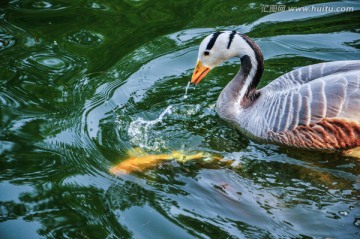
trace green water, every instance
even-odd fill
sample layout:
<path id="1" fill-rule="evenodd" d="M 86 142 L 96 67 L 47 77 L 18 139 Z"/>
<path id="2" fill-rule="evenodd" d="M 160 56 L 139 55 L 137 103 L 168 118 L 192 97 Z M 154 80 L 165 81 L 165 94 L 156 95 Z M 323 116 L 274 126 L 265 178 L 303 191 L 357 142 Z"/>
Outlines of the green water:
<path id="1" fill-rule="evenodd" d="M 342 7 L 353 7 L 353 12 L 278 12 L 262 11 L 262 4 L 293 6 L 311 6 L 315 1 L 215 1 L 78 0 L 54 0 L 40 1 L 0 1 L 0 238 L 275 238 L 360 238 L 360 228 L 353 223 L 360 215 L 360 161 L 354 158 L 310 152 L 300 152 L 249 141 L 218 118 L 214 110 L 216 99 L 222 89 L 238 70 L 239 61 L 233 60 L 214 70 L 195 88 L 189 88 L 188 97 L 184 98 L 185 88 L 191 76 L 201 39 L 215 30 L 237 30 L 252 37 L 262 48 L 265 59 L 265 72 L 260 86 L 265 85 L 273 79 L 297 67 L 325 61 L 360 59 L 360 5 L 358 1 L 320 2 L 317 6 Z M 218 155 L 234 162 L 231 166 L 217 162 L 194 161 L 183 164 L 171 160 L 146 171 L 116 177 L 108 172 L 109 168 L 127 158 L 128 149 L 139 147 L 150 153 L 167 153 L 178 150 L 188 153 L 205 152 Z"/>

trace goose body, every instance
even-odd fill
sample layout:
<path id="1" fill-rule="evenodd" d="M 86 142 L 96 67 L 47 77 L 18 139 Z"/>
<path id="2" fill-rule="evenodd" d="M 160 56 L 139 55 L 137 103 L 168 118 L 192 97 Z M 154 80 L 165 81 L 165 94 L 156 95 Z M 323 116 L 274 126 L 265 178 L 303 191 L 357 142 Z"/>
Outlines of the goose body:
<path id="1" fill-rule="evenodd" d="M 248 137 L 259 141 L 308 149 L 335 150 L 346 150 L 360 147 L 360 60 L 350 61 L 338 61 L 318 64 L 302 67 L 285 74 L 274 80 L 269 84 L 261 89 L 256 89 L 264 69 L 263 56 L 260 49 L 255 42 L 246 36 L 234 31 L 226 31 L 224 32 L 217 32 L 205 38 L 200 46 L 197 65 L 194 71 L 191 82 L 197 84 L 214 67 L 232 57 L 239 57 L 241 62 L 240 70 L 221 92 L 216 105 L 216 110 L 219 116 L 232 124 Z"/>

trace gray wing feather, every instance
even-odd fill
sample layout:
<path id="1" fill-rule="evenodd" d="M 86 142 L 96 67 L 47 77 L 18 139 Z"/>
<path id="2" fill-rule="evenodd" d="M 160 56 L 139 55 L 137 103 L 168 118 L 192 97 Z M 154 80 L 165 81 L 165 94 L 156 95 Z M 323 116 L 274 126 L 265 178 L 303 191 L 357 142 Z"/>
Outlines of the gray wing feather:
<path id="1" fill-rule="evenodd" d="M 270 129 L 275 131 L 282 131 L 291 130 L 300 125 L 307 125 L 318 122 L 324 118 L 342 117 L 360 122 L 360 61 L 338 61 L 340 62 L 323 63 L 300 68 L 290 72 L 278 78 L 265 87 L 261 90 L 267 97 L 263 98 L 267 100 L 272 99 L 275 103 L 268 108 L 266 114 L 269 118 L 265 120 Z"/>
<path id="2" fill-rule="evenodd" d="M 360 71 L 360 60 L 354 60 L 350 61 L 339 61 L 323 63 L 316 64 L 299 68 L 285 74 L 281 76 L 274 80 L 262 89 L 274 92 L 279 91 L 287 91 L 293 88 L 307 83 L 316 79 L 330 75 L 351 71 L 355 70 Z"/>

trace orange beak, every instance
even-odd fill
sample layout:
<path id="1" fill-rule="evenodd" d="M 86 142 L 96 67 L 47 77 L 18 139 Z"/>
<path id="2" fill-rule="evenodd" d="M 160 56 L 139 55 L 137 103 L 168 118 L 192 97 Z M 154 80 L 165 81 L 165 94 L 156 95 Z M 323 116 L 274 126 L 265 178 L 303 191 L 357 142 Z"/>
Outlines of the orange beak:
<path id="1" fill-rule="evenodd" d="M 210 68 L 202 65 L 201 61 L 199 60 L 198 60 L 192 76 L 191 83 L 197 85 L 207 74 L 210 70 Z"/>

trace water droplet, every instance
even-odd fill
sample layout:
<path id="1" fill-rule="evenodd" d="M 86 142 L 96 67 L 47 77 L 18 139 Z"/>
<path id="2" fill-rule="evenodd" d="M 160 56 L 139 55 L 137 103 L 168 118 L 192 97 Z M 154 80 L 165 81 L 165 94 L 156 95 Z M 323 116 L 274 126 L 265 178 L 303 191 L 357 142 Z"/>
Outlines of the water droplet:
<path id="1" fill-rule="evenodd" d="M 88 6 L 90 8 L 98 10 L 109 10 L 110 8 L 104 4 L 100 3 L 102 4 L 94 2 L 93 3 L 89 3 Z"/>
<path id="2" fill-rule="evenodd" d="M 358 227 L 360 227 L 360 218 L 355 218 L 353 224 Z"/>
<path id="3" fill-rule="evenodd" d="M 256 7 L 256 3 L 251 3 L 248 5 L 250 9 L 254 9 Z"/>
<path id="4" fill-rule="evenodd" d="M 90 7 L 96 9 L 100 9 L 101 8 L 100 4 L 94 2 L 90 4 Z"/>
<path id="5" fill-rule="evenodd" d="M 51 3 L 44 1 L 35 1 L 37 2 L 33 2 L 32 5 L 35 8 L 44 9 L 48 9 L 52 8 L 53 5 Z"/>
<path id="6" fill-rule="evenodd" d="M 184 99 L 187 99 L 188 98 L 187 93 L 188 95 L 188 90 L 190 86 L 191 82 L 189 81 L 186 87 L 185 92 Z"/>
<path id="7" fill-rule="evenodd" d="M 338 213 L 342 216 L 348 216 L 349 214 L 349 212 L 345 211 L 339 211 Z"/>
<path id="8" fill-rule="evenodd" d="M 150 129 L 155 125 L 161 122 L 166 114 L 171 114 L 172 112 L 171 111 L 172 105 L 169 105 L 156 119 L 147 121 L 142 118 L 138 118 L 134 121 L 130 123 L 128 130 L 128 134 L 131 139 L 130 140 L 133 144 L 139 147 L 148 149 L 155 150 L 159 149 L 165 142 L 160 137 L 156 137 L 156 135 L 154 135 L 153 140 L 150 140 L 149 137 L 152 136 L 149 132 L 153 133 Z"/>
<path id="9" fill-rule="evenodd" d="M 80 31 L 73 33 L 72 34 L 67 36 L 67 40 L 72 43 L 74 43 L 83 46 L 94 46 L 92 47 L 98 46 L 103 42 L 104 38 L 101 34 L 86 30 L 80 30 Z"/>

